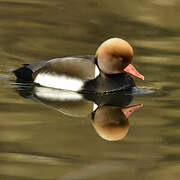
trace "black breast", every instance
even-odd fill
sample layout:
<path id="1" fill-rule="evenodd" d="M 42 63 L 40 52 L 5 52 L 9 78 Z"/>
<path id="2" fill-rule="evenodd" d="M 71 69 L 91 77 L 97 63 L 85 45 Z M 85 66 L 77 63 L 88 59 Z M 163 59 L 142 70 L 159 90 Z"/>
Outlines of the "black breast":
<path id="1" fill-rule="evenodd" d="M 112 74 L 107 74 L 101 73 L 98 77 L 92 80 L 86 82 L 84 86 L 84 91 L 97 92 L 99 93 L 114 92 L 126 90 L 130 90 L 133 87 L 135 87 L 135 83 L 132 77 L 126 73 Z"/>

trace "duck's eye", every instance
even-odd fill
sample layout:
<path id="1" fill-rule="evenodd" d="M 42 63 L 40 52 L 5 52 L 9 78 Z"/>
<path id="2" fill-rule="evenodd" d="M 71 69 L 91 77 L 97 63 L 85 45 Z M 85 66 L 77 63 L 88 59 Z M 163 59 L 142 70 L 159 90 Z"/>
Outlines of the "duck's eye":
<path id="1" fill-rule="evenodd" d="M 124 58 L 120 55 L 116 53 L 117 54 L 112 54 L 113 59 L 114 58 L 118 58 L 116 59 L 120 58 L 122 59 Z"/>

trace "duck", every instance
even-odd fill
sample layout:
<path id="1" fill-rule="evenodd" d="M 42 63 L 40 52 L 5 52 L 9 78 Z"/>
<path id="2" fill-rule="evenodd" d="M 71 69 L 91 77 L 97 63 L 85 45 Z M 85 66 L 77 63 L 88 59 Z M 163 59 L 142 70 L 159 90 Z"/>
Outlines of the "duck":
<path id="1" fill-rule="evenodd" d="M 132 46 L 126 41 L 122 39 L 118 38 L 110 38 L 102 43 L 97 49 L 95 55 L 74 56 L 58 58 L 25 64 L 21 67 L 17 69 L 13 70 L 13 72 L 17 78 L 18 81 L 28 82 L 45 87 L 66 90 L 83 93 L 108 93 L 127 90 L 130 90 L 131 88 L 136 86 L 134 81 L 130 74 L 144 80 L 144 76 L 138 72 L 134 66 L 132 65 L 132 61 L 134 54 Z"/>

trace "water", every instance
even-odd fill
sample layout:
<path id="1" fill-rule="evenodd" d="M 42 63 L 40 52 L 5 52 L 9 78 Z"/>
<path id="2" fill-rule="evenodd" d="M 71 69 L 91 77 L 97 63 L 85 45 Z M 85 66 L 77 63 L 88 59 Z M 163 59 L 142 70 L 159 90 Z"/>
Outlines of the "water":
<path id="1" fill-rule="evenodd" d="M 180 130 L 180 110 L 179 91 L 180 65 L 179 59 L 180 55 L 179 47 L 180 27 L 179 21 L 180 11 L 180 4 L 178 0 L 160 0 L 122 1 L 88 0 L 84 1 L 32 0 L 0 0 L 0 53 L 1 57 L 0 66 L 0 165 L 0 179 L 22 180 L 31 179 L 56 179 L 60 180 L 87 179 L 115 179 L 148 179 L 155 180 L 161 178 L 165 180 L 178 180 L 180 175 L 180 145 L 179 140 Z M 124 120 L 125 134 L 124 138 L 118 141 L 108 141 L 102 138 L 94 124 L 97 113 L 105 109 L 109 113 L 120 112 L 112 120 L 122 116 L 122 109 L 118 103 L 113 106 L 105 106 L 96 112 L 92 120 L 93 101 L 82 100 L 78 103 L 50 103 L 43 100 L 36 102 L 31 100 L 33 94 L 22 94 L 17 85 L 13 85 L 15 79 L 9 70 L 19 66 L 24 63 L 64 56 L 93 54 L 100 43 L 106 39 L 117 36 L 127 40 L 134 47 L 135 53 L 134 63 L 139 71 L 145 76 L 145 81 L 136 79 L 136 83 L 139 88 L 154 92 L 152 93 L 136 93 L 129 106 L 144 104 L 130 115 L 128 120 Z M 106 100 L 112 105 L 115 101 L 106 96 Z M 101 104 L 105 97 L 99 97 Z"/>

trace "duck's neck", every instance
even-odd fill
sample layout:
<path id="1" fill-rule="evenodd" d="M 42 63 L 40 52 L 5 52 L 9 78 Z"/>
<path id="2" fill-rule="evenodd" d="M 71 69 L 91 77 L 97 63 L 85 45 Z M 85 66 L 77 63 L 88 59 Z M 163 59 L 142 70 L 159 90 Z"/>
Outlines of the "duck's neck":
<path id="1" fill-rule="evenodd" d="M 100 93 L 109 92 L 113 92 L 118 91 L 127 90 L 135 86 L 135 83 L 132 77 L 126 73 L 125 72 L 117 74 L 105 74 L 101 72 L 95 79 L 87 81 L 84 86 L 84 91 L 88 91 Z"/>

